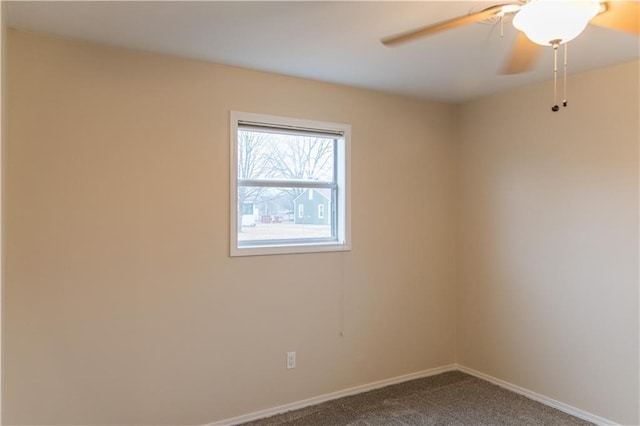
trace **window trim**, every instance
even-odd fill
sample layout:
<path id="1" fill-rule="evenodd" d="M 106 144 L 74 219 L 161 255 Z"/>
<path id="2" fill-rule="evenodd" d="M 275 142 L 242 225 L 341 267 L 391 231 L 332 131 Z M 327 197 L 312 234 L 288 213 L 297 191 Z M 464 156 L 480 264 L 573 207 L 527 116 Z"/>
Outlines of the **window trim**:
<path id="1" fill-rule="evenodd" d="M 230 111 L 230 219 L 229 224 L 230 240 L 230 256 L 245 256 L 342 251 L 351 250 L 350 211 L 350 152 L 351 126 L 347 124 L 326 122 L 235 111 Z M 267 128 L 280 128 L 284 132 L 290 132 L 302 133 L 309 132 L 330 134 L 335 136 L 342 135 L 337 141 L 341 148 L 336 149 L 336 163 L 337 187 L 335 203 L 332 203 L 332 208 L 337 208 L 336 217 L 336 240 L 326 241 L 296 241 L 273 245 L 267 245 L 253 244 L 245 246 L 238 246 L 237 231 L 237 195 L 239 181 L 237 175 L 237 154 L 238 130 L 240 122 Z M 313 182 L 305 182 L 305 185 L 313 186 Z"/>

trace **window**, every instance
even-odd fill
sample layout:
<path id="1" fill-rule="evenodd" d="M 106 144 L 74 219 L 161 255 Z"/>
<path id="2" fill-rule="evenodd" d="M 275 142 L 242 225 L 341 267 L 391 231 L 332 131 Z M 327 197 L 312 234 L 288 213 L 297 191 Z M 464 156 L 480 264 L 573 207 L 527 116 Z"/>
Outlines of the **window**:
<path id="1" fill-rule="evenodd" d="M 231 111 L 231 246 L 230 251 L 232 256 L 314 252 L 349 250 L 348 169 L 350 125 L 329 123 Z"/>

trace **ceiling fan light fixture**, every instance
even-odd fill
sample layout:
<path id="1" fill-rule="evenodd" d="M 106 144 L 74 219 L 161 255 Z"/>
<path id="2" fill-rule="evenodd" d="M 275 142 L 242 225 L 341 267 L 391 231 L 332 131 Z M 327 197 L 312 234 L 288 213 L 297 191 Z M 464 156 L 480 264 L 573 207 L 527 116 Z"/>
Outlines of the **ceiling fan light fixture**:
<path id="1" fill-rule="evenodd" d="M 519 30 L 525 33 L 530 40 L 537 44 L 545 46 L 563 44 L 577 37 L 584 29 L 590 20 L 599 12 L 601 7 L 599 1 L 579 0 L 532 0 L 523 6 L 513 19 L 513 25 Z"/>

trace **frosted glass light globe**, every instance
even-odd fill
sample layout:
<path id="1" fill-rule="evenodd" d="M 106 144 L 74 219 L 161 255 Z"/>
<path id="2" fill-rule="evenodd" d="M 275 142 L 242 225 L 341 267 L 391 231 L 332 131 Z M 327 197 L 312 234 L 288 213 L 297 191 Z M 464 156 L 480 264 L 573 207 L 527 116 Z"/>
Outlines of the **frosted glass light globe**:
<path id="1" fill-rule="evenodd" d="M 585 0 L 532 0 L 523 6 L 513 19 L 513 25 L 519 30 L 525 33 L 530 40 L 540 45 L 547 46 L 554 44 L 563 44 L 577 37 L 584 29 L 588 23 L 600 10 L 600 2 Z"/>

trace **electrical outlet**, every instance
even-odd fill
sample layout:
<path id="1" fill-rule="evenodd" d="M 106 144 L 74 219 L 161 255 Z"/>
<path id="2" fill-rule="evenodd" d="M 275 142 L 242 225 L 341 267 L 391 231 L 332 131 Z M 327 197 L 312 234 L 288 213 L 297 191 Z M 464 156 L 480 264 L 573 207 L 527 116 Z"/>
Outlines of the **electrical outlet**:
<path id="1" fill-rule="evenodd" d="M 291 369 L 296 367 L 296 352 L 288 352 L 287 355 L 287 369 Z"/>

